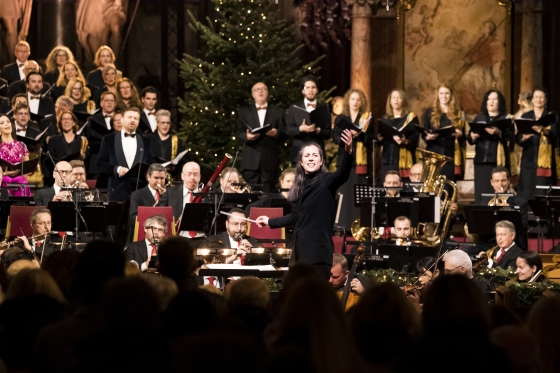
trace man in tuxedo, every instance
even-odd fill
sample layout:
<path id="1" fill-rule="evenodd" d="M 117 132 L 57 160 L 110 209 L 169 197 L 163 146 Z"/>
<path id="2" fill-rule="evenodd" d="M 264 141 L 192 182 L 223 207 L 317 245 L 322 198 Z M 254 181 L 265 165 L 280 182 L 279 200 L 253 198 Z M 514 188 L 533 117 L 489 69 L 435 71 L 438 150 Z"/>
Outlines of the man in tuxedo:
<path id="1" fill-rule="evenodd" d="M 28 58 L 30 54 L 30 48 L 29 44 L 25 41 L 19 41 L 15 47 L 14 54 L 17 60 L 13 63 L 5 65 L 2 71 L 4 78 L 10 83 L 20 80 L 25 80 L 25 75 L 23 69 L 24 65 Z"/>
<path id="2" fill-rule="evenodd" d="M 9 87 L 9 96 L 13 97 L 18 94 L 27 92 L 27 86 L 25 78 L 24 80 L 19 80 L 10 84 Z M 26 62 L 23 70 L 26 77 L 32 72 L 41 73 L 41 67 L 36 61 L 30 60 Z M 48 91 L 49 93 L 51 87 L 49 83 L 43 82 L 40 93 L 46 96 Z"/>
<path id="3" fill-rule="evenodd" d="M 132 193 L 129 211 L 129 226 L 134 227 L 136 217 L 138 213 L 138 207 L 141 206 L 151 206 L 150 207 L 158 205 L 165 206 L 167 205 L 166 201 L 167 195 L 165 187 L 166 177 L 166 169 L 160 164 L 154 163 L 149 166 L 146 175 L 148 185 L 142 188 L 137 190 Z"/>
<path id="4" fill-rule="evenodd" d="M 330 113 L 327 105 L 323 103 L 318 103 L 316 97 L 318 93 L 318 85 L 316 77 L 310 76 L 305 76 L 302 81 L 302 93 L 305 98 L 294 105 L 290 106 L 286 119 L 286 132 L 288 136 L 292 138 L 292 147 L 290 151 L 289 158 L 292 162 L 292 166 L 295 166 L 301 146 L 307 142 L 313 141 L 319 145 L 324 150 L 324 141 L 330 138 L 331 134 L 331 122 Z M 320 120 L 316 123 L 306 123 L 304 119 L 301 123 L 296 123 L 296 119 L 295 112 L 299 110 L 293 106 L 296 106 L 310 113 L 313 112 L 320 114 Z"/>
<path id="5" fill-rule="evenodd" d="M 237 138 L 244 144 L 241 165 L 245 181 L 250 184 L 263 184 L 263 191 L 270 192 L 276 183 L 276 177 L 279 166 L 279 151 L 280 141 L 284 136 L 285 128 L 282 110 L 267 103 L 268 89 L 264 83 L 258 82 L 252 88 L 252 95 L 255 101 L 255 105 L 241 108 L 238 115 Z M 263 127 L 269 128 L 257 133 L 252 132 Z"/>
<path id="6" fill-rule="evenodd" d="M 33 230 L 32 238 L 29 240 L 24 236 L 19 237 L 23 242 L 26 249 L 35 252 L 40 262 L 53 252 L 60 250 L 60 246 L 53 245 L 49 232 L 51 231 L 52 223 L 51 213 L 49 209 L 45 208 L 38 208 L 33 210 L 30 216 L 30 224 Z"/>
<path id="7" fill-rule="evenodd" d="M 185 205 L 192 202 L 195 198 L 193 194 L 199 192 L 199 184 L 201 179 L 200 166 L 195 162 L 188 162 L 183 165 L 181 176 L 183 183 L 169 188 L 166 193 L 167 195 L 165 202 L 167 206 L 172 206 L 173 210 L 173 214 L 176 222 L 178 222 L 182 215 Z M 205 233 L 201 231 L 180 231 L 179 235 L 192 239 L 195 246 L 197 244 L 205 238 Z"/>
<path id="8" fill-rule="evenodd" d="M 89 178 L 94 178 L 99 174 L 99 170 L 97 168 L 97 162 L 102 140 L 104 136 L 114 132 L 111 123 L 111 119 L 115 111 L 116 105 L 116 96 L 111 92 L 106 92 L 102 93 L 100 100 L 100 110 L 94 115 L 89 118 L 84 131 L 89 143 L 89 154 L 86 160 L 86 164 L 88 171 Z"/>
<path id="9" fill-rule="evenodd" d="M 43 78 L 41 73 L 37 72 L 30 72 L 26 78 L 27 96 L 30 109 L 30 112 L 39 116 L 44 117 L 48 115 L 55 115 L 55 110 L 54 103 L 50 97 L 43 97 L 41 94 L 43 87 Z"/>
<path id="10" fill-rule="evenodd" d="M 132 261 L 136 263 L 142 271 L 146 271 L 149 268 L 154 268 L 157 260 L 157 248 L 159 244 L 164 237 L 168 230 L 168 224 L 165 218 L 161 215 L 155 215 L 148 218 L 144 223 L 145 240 L 134 242 L 128 244 L 125 250 L 125 257 L 127 261 Z"/>
<path id="11" fill-rule="evenodd" d="M 39 125 L 35 122 L 30 120 L 30 115 L 29 108 L 25 103 L 21 103 L 16 105 L 14 112 L 15 131 L 16 131 L 15 135 L 20 136 L 33 138 L 40 134 L 40 130 Z"/>
<path id="12" fill-rule="evenodd" d="M 221 242 L 228 248 L 232 248 L 237 249 L 237 253 L 227 258 L 226 259 L 226 263 L 243 264 L 244 259 L 243 254 L 249 253 L 252 247 L 256 245 L 257 243 L 255 239 L 246 235 L 247 229 L 247 222 L 245 213 L 242 209 L 234 208 L 228 212 L 233 216 L 228 216 L 226 222 L 226 231 L 216 235 L 209 237 L 209 241 L 217 241 Z"/>
<path id="13" fill-rule="evenodd" d="M 71 181 L 72 167 L 69 162 L 64 161 L 56 163 L 53 174 L 55 182 L 52 187 L 37 190 L 34 196 L 34 201 L 37 206 L 48 206 L 49 201 L 70 201 L 72 197 L 70 191 L 61 191 L 61 188 L 69 186 Z"/>
<path id="14" fill-rule="evenodd" d="M 139 182 L 137 174 L 127 174 L 130 169 L 137 163 L 143 163 L 152 164 L 154 161 L 149 140 L 136 132 L 140 118 L 140 109 L 131 106 L 124 111 L 122 120 L 123 128 L 121 132 L 115 132 L 104 137 L 101 144 L 100 151 L 97 161 L 97 166 L 100 172 L 108 173 L 109 201 L 125 201 L 131 192 L 137 189 L 137 185 L 144 186 L 146 182 Z"/>
<path id="15" fill-rule="evenodd" d="M 146 134 L 157 132 L 156 107 L 158 99 L 158 94 L 156 89 L 152 86 L 148 86 L 143 89 L 141 93 L 141 99 L 143 107 L 140 120 L 139 131 Z"/>
<path id="16" fill-rule="evenodd" d="M 517 267 L 516 262 L 517 258 L 523 251 L 515 242 L 516 231 L 514 224 L 509 221 L 503 220 L 496 223 L 495 228 L 496 240 L 498 248 L 494 252 L 492 257 L 488 259 L 490 268 L 497 267 L 504 269 L 510 267 L 515 271 Z M 485 253 L 484 251 L 479 253 L 479 255 Z"/>

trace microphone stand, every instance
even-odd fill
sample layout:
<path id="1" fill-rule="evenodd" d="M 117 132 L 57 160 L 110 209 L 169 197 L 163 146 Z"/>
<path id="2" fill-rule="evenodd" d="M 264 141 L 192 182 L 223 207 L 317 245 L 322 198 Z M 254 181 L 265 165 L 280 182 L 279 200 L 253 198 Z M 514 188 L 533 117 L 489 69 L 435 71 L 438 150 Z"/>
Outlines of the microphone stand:
<path id="1" fill-rule="evenodd" d="M 134 190 L 138 190 L 139 180 L 140 175 L 141 167 L 139 167 L 138 172 L 136 183 L 136 189 Z M 140 148 L 141 155 L 140 158 L 139 163 L 142 163 L 143 155 L 144 148 Z"/>

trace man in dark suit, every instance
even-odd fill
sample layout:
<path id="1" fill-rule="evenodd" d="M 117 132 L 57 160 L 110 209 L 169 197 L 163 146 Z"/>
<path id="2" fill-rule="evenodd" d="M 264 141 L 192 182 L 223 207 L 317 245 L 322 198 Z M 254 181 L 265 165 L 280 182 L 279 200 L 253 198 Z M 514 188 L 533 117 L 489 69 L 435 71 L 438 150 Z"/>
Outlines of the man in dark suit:
<path id="1" fill-rule="evenodd" d="M 107 91 L 102 94 L 100 100 L 100 105 L 101 109 L 94 115 L 90 117 L 84 130 L 84 135 L 88 138 L 89 146 L 89 154 L 85 161 L 88 171 L 88 178 L 95 178 L 99 173 L 97 166 L 97 161 L 103 137 L 114 132 L 111 123 L 111 119 L 115 111 L 116 105 L 116 98 L 113 93 Z"/>
<path id="2" fill-rule="evenodd" d="M 155 163 L 151 150 L 149 139 L 143 137 L 136 132 L 139 123 L 140 115 L 140 109 L 133 107 L 124 110 L 122 121 L 123 124 L 122 131 L 110 134 L 103 138 L 97 162 L 97 166 L 100 172 L 108 173 L 109 201 L 124 201 L 135 190 L 137 185 L 144 186 L 145 182 L 139 182 L 137 174 L 131 175 L 127 174 L 130 169 L 138 163 Z"/>
<path id="3" fill-rule="evenodd" d="M 493 257 L 488 259 L 492 267 L 499 267 L 503 269 L 510 267 L 515 271 L 517 267 L 516 262 L 517 258 L 523 251 L 520 247 L 516 245 L 514 241 L 516 233 L 514 224 L 509 221 L 504 220 L 496 223 L 495 229 L 496 233 L 496 239 L 498 247 L 494 252 Z"/>
<path id="4" fill-rule="evenodd" d="M 29 44 L 25 41 L 19 41 L 15 47 L 14 54 L 16 58 L 15 62 L 4 66 L 2 72 L 3 77 L 10 83 L 20 80 L 24 80 L 25 76 L 23 70 L 24 65 L 28 58 L 30 54 L 30 48 Z"/>
<path id="5" fill-rule="evenodd" d="M 318 93 L 318 84 L 316 78 L 312 76 L 305 76 L 302 81 L 302 92 L 305 98 L 289 108 L 286 118 L 286 132 L 289 137 L 292 137 L 292 146 L 289 156 L 293 166 L 297 163 L 298 154 L 301 147 L 304 143 L 312 141 L 320 145 L 324 153 L 324 141 L 330 138 L 331 134 L 331 119 L 329 110 L 327 105 L 323 103 L 318 103 L 316 97 Z M 293 106 L 296 106 L 310 113 L 313 112 L 320 114 L 320 120 L 316 123 L 305 123 L 305 119 L 300 123 L 296 123 L 295 112 L 299 110 Z"/>
<path id="6" fill-rule="evenodd" d="M 155 133 L 157 130 L 156 111 L 156 107 L 158 99 L 158 95 L 157 91 L 154 87 L 148 86 L 143 89 L 141 93 L 141 99 L 143 107 L 140 120 L 139 131 L 146 134 Z"/>
<path id="7" fill-rule="evenodd" d="M 269 192 L 277 182 L 276 177 L 279 167 L 279 151 L 280 141 L 284 136 L 285 128 L 282 110 L 267 103 L 268 89 L 264 83 L 258 82 L 252 88 L 252 95 L 256 104 L 239 109 L 237 132 L 237 138 L 244 143 L 241 165 L 245 181 L 250 184 L 263 184 L 263 191 Z M 268 127 L 259 133 L 253 133 L 254 129 Z"/>
<path id="8" fill-rule="evenodd" d="M 9 85 L 9 97 L 13 98 L 16 95 L 22 93 L 26 93 L 27 89 L 26 79 L 14 82 Z M 30 60 L 26 62 L 23 70 L 26 77 L 32 72 L 41 73 L 41 67 L 36 61 Z M 50 96 L 51 87 L 48 82 L 43 82 L 40 92 L 41 94 Z"/>
<path id="9" fill-rule="evenodd" d="M 15 129 L 16 133 L 12 135 L 22 136 L 26 137 L 33 138 L 40 134 L 40 130 L 39 125 L 35 122 L 30 120 L 30 114 L 28 105 L 24 103 L 20 103 L 16 105 L 14 111 L 14 115 Z"/>
<path id="10" fill-rule="evenodd" d="M 43 260 L 53 252 L 60 250 L 60 246 L 54 245 L 48 232 L 51 232 L 52 222 L 51 213 L 49 209 L 45 208 L 38 208 L 33 210 L 30 216 L 30 223 L 33 230 L 32 238 L 30 241 L 25 237 L 21 237 L 25 247 L 29 250 L 34 252 L 41 263 Z"/>
<path id="11" fill-rule="evenodd" d="M 249 252 L 252 247 L 257 245 L 257 241 L 253 238 L 245 235 L 247 230 L 247 222 L 245 213 L 242 209 L 234 208 L 228 212 L 233 216 L 228 216 L 226 222 L 226 231 L 216 235 L 209 237 L 209 241 L 219 241 L 227 248 L 232 248 L 237 249 L 237 253 L 227 258 L 225 263 L 243 264 L 243 259 L 242 255 Z"/>
<path id="12" fill-rule="evenodd" d="M 161 215 L 154 215 L 147 219 L 144 223 L 145 240 L 129 243 L 125 251 L 125 257 L 127 261 L 132 261 L 136 263 L 142 271 L 155 267 L 155 263 L 157 258 L 157 247 L 165 235 L 168 229 L 168 224 L 165 218 Z"/>
<path id="13" fill-rule="evenodd" d="M 166 170 L 161 164 L 155 163 L 148 168 L 146 175 L 148 185 L 132 193 L 129 211 L 129 227 L 134 227 L 136 217 L 138 213 L 138 206 L 154 206 L 156 205 L 167 206 L 166 200 L 167 196 L 165 187 L 166 177 Z"/>
<path id="14" fill-rule="evenodd" d="M 27 96 L 30 109 L 30 112 L 39 116 L 44 117 L 48 115 L 55 115 L 55 110 L 54 103 L 50 97 L 43 97 L 41 94 L 43 87 L 42 74 L 38 72 L 30 72 L 26 77 Z"/>
<path id="15" fill-rule="evenodd" d="M 34 196 L 35 203 L 39 206 L 48 206 L 49 201 L 71 201 L 71 193 L 67 191 L 61 191 L 61 188 L 66 187 L 70 184 L 72 170 L 72 166 L 67 161 L 61 161 L 56 164 L 53 174 L 55 182 L 52 187 L 37 190 Z"/>

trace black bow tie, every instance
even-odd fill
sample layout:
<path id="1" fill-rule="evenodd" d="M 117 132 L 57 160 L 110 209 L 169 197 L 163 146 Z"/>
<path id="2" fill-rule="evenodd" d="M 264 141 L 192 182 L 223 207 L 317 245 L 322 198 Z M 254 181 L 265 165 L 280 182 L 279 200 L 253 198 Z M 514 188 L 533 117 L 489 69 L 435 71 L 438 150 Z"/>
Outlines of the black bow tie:
<path id="1" fill-rule="evenodd" d="M 125 132 L 124 135 L 126 137 L 130 137 L 135 138 L 136 133 L 135 135 L 135 133 L 129 134 Z"/>

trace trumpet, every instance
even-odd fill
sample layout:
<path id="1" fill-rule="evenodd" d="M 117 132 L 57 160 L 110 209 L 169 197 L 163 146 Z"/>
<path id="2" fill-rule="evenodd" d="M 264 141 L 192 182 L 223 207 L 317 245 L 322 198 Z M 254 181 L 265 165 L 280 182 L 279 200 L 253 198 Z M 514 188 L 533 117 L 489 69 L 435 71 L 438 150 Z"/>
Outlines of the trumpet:
<path id="1" fill-rule="evenodd" d="M 498 197 L 494 197 L 488 202 L 488 206 L 498 206 L 507 203 L 507 197 L 501 196 L 496 196 Z M 504 188 L 502 187 L 500 187 L 500 192 L 503 193 L 504 193 Z"/>

